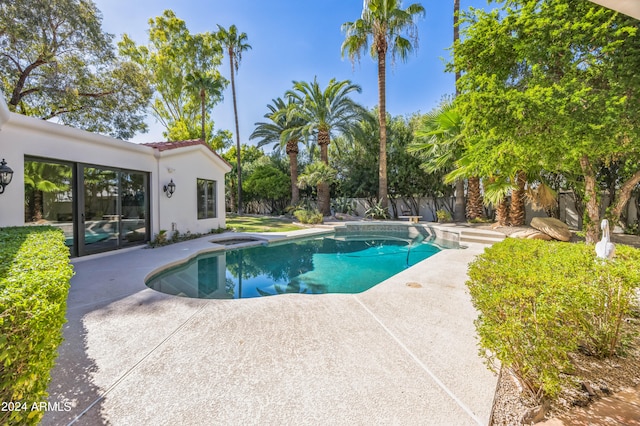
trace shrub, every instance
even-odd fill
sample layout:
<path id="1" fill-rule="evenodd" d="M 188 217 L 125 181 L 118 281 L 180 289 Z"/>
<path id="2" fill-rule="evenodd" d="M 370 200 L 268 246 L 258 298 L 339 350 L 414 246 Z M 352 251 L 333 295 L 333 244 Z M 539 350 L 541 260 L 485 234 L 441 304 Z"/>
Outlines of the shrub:
<path id="1" fill-rule="evenodd" d="M 624 337 L 621 326 L 632 305 L 634 289 L 640 284 L 640 251 L 624 246 L 617 246 L 617 257 L 612 261 L 602 261 L 596 258 L 593 245 L 556 243 L 534 240 L 508 239 L 489 248 L 470 265 L 468 285 L 474 305 L 479 312 L 475 327 L 480 338 L 481 354 L 492 367 L 497 360 L 516 375 L 524 387 L 536 398 L 553 397 L 558 393 L 565 377 L 560 373 L 571 370 L 569 353 L 581 347 L 598 356 L 608 356 L 622 349 Z"/>
<path id="2" fill-rule="evenodd" d="M 49 227 L 0 228 L 0 401 L 24 403 L 23 409 L 16 411 L 0 411 L 0 424 L 37 424 L 45 412 L 32 409 L 33 405 L 47 400 L 46 390 L 50 379 L 50 373 L 57 355 L 57 349 L 62 340 L 62 326 L 65 321 L 65 311 L 70 279 L 73 274 L 69 259 L 69 249 L 64 245 L 65 239 L 61 230 Z"/>
<path id="3" fill-rule="evenodd" d="M 357 205 L 355 200 L 350 199 L 346 197 L 340 197 L 331 201 L 331 206 L 333 210 L 337 213 L 352 215 L 356 215 L 356 209 Z"/>
<path id="4" fill-rule="evenodd" d="M 436 211 L 436 215 L 438 223 L 444 223 L 451 222 L 452 218 L 451 213 L 445 210 L 440 209 Z"/>
<path id="5" fill-rule="evenodd" d="M 313 209 L 313 210 L 300 209 L 295 211 L 294 215 L 300 223 L 307 224 L 318 224 L 323 222 L 323 217 L 322 213 L 317 210 Z"/>
<path id="6" fill-rule="evenodd" d="M 371 205 L 365 212 L 365 217 L 376 219 L 387 219 L 389 216 L 387 209 L 382 207 L 382 201 L 378 201 L 377 203 Z"/>

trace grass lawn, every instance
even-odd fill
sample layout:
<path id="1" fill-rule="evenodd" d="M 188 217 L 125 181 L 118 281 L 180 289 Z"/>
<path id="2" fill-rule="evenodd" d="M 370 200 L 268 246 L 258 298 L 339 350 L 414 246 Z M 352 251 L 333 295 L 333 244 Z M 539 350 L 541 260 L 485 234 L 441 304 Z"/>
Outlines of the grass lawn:
<path id="1" fill-rule="evenodd" d="M 277 217 L 263 216 L 239 216 L 231 214 L 228 214 L 226 218 L 226 227 L 229 231 L 232 229 L 238 232 L 276 232 L 291 231 L 305 228 L 292 224 L 292 220 Z"/>

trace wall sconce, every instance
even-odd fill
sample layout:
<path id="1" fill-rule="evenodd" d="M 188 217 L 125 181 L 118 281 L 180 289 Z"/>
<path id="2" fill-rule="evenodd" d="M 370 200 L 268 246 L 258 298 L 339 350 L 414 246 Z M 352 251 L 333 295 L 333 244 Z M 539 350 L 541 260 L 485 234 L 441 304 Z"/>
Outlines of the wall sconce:
<path id="1" fill-rule="evenodd" d="M 175 191 L 176 186 L 172 178 L 170 182 L 170 183 L 166 185 L 164 185 L 164 189 L 163 187 L 165 193 L 168 198 L 171 198 Z"/>
<path id="2" fill-rule="evenodd" d="M 6 165 L 5 158 L 0 163 L 0 194 L 4 193 L 5 188 L 11 181 L 14 173 L 12 169 Z"/>

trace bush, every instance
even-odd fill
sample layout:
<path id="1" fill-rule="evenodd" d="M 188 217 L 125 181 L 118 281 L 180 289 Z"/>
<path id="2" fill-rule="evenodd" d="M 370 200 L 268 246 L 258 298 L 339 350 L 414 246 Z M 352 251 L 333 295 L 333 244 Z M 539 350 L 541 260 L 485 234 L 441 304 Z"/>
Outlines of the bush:
<path id="1" fill-rule="evenodd" d="M 65 313 L 70 279 L 73 274 L 69 259 L 69 249 L 64 245 L 65 239 L 61 230 L 49 227 L 0 228 L 0 401 L 25 403 L 19 411 L 0 411 L 0 424 L 38 424 L 44 412 L 36 409 L 32 410 L 33 405 L 46 401 L 48 395 L 46 391 L 50 378 L 50 373 L 57 355 L 57 349 L 62 340 L 62 326 L 65 321 Z"/>
<path id="2" fill-rule="evenodd" d="M 317 210 L 313 209 L 313 210 L 300 209 L 295 211 L 294 215 L 300 223 L 307 224 L 318 224 L 323 222 L 323 217 L 322 213 Z"/>
<path id="3" fill-rule="evenodd" d="M 452 218 L 451 213 L 445 210 L 437 210 L 436 213 L 437 221 L 440 223 L 447 223 L 452 221 Z"/>
<path id="4" fill-rule="evenodd" d="M 382 201 L 378 201 L 370 206 L 365 212 L 365 217 L 375 219 L 385 219 L 389 218 L 388 210 L 382 207 Z"/>
<path id="5" fill-rule="evenodd" d="M 618 246 L 615 261 L 603 261 L 596 258 L 593 245 L 554 243 L 536 240 L 507 239 L 488 249 L 470 265 L 468 285 L 475 308 L 480 312 L 475 325 L 480 338 L 481 354 L 492 367 L 497 360 L 516 375 L 524 387 L 536 398 L 553 397 L 558 393 L 565 378 L 561 373 L 571 371 L 569 353 L 581 348 L 597 356 L 609 356 L 623 349 L 624 335 L 621 325 L 629 313 L 634 299 L 634 291 L 640 284 L 640 251 L 626 246 Z"/>

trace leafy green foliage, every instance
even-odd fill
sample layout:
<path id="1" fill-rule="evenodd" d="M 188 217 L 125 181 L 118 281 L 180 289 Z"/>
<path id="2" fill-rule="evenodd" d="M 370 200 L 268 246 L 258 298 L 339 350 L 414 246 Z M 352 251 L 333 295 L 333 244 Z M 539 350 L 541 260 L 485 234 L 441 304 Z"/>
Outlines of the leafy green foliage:
<path id="1" fill-rule="evenodd" d="M 323 223 L 323 214 L 315 209 L 302 209 L 294 211 L 294 215 L 300 223 L 307 224 L 316 224 Z"/>
<path id="2" fill-rule="evenodd" d="M 155 90 L 151 106 L 152 113 L 165 128 L 164 136 L 172 140 L 199 139 L 202 134 L 202 123 L 204 120 L 207 142 L 211 143 L 214 135 L 212 122 L 201 115 L 210 116 L 213 107 L 222 101 L 222 91 L 227 84 L 217 68 L 222 63 L 222 48 L 215 34 L 207 32 L 203 33 L 191 34 L 184 21 L 180 19 L 170 10 L 165 10 L 162 15 L 149 20 L 149 46 L 138 46 L 126 33 L 118 44 L 121 55 L 125 56 L 142 68 Z"/>
<path id="3" fill-rule="evenodd" d="M 321 161 L 316 161 L 316 162 L 309 164 L 304 171 L 299 177 L 298 182 L 299 187 L 303 188 L 316 186 L 322 183 L 335 183 L 337 180 L 337 170 Z"/>
<path id="4" fill-rule="evenodd" d="M 316 77 L 312 83 L 301 81 L 294 81 L 294 89 L 286 92 L 286 96 L 291 100 L 291 106 L 286 112 L 288 119 L 298 118 L 300 124 L 284 131 L 281 137 L 288 139 L 299 135 L 305 138 L 315 138 L 320 149 L 320 161 L 328 165 L 328 149 L 332 136 L 336 134 L 349 135 L 363 115 L 365 110 L 348 96 L 353 92 L 361 93 L 361 87 L 348 80 L 338 81 L 332 78 L 325 89 L 321 89 Z M 318 205 L 321 212 L 325 215 L 330 214 L 330 196 L 329 181 L 317 181 Z"/>
<path id="5" fill-rule="evenodd" d="M 93 2 L 88 0 L 62 0 L 53 2 L 45 0 L 16 0 L 0 2 L 0 62 L 1 88 L 12 111 L 22 114 L 47 119 L 56 118 L 64 124 L 125 139 L 132 137 L 136 132 L 148 130 L 144 120 L 146 107 L 152 94 L 144 75 L 136 64 L 118 59 L 111 44 L 113 36 L 102 31 L 100 13 Z"/>
<path id="6" fill-rule="evenodd" d="M 270 163 L 258 165 L 243 183 L 243 187 L 247 200 L 254 199 L 265 200 L 271 203 L 272 211 L 276 208 L 276 202 L 280 200 L 288 200 L 289 192 L 289 185 L 290 181 L 288 176 L 283 172 Z M 268 159 L 267 156 L 262 158 Z"/>
<path id="7" fill-rule="evenodd" d="M 575 187 L 584 201 L 587 215 L 587 241 L 597 241 L 600 209 L 598 205 L 598 171 L 614 163 L 634 164 L 634 171 L 626 171 L 614 187 L 616 196 L 611 211 L 614 221 L 619 217 L 633 187 L 640 183 L 639 156 L 640 127 L 637 120 L 640 109 L 640 98 L 631 95 L 640 83 L 640 40 L 638 21 L 589 2 L 520 0 L 503 3 L 499 10 L 488 13 L 475 8 L 465 17 L 464 36 L 454 47 L 455 56 L 452 70 L 463 72 L 458 84 L 461 92 L 456 102 L 465 118 L 463 135 L 470 146 L 464 156 L 466 167 L 477 170 L 482 176 L 514 176 L 519 169 L 526 172 L 542 168 L 547 172 L 571 176 L 580 175 L 583 183 Z"/>
<path id="8" fill-rule="evenodd" d="M 389 218 L 388 210 L 384 207 L 382 201 L 380 200 L 371 204 L 369 208 L 365 210 L 365 217 L 375 219 L 385 219 Z"/>
<path id="9" fill-rule="evenodd" d="M 440 209 L 436 211 L 436 217 L 438 222 L 441 223 L 447 223 L 452 221 L 452 217 L 450 212 L 449 211 Z"/>
<path id="10" fill-rule="evenodd" d="M 511 370 L 531 394 L 538 398 L 556 396 L 562 383 L 569 379 L 562 373 L 571 371 L 569 353 L 580 349 L 598 356 L 610 356 L 623 350 L 625 338 L 622 322 L 629 314 L 635 291 L 640 285 L 640 250 L 619 244 L 614 261 L 597 260 L 593 245 L 556 243 L 534 240 L 508 239 L 489 248 L 470 265 L 467 284 L 475 307 L 479 312 L 476 327 L 480 338 L 481 354 L 492 367 L 497 359 L 503 367 Z"/>
<path id="11" fill-rule="evenodd" d="M 356 201 L 352 199 L 345 197 L 339 197 L 332 200 L 331 206 L 335 213 L 339 213 L 351 215 L 357 215 L 356 209 L 357 205 Z"/>
<path id="12" fill-rule="evenodd" d="M 65 321 L 65 312 L 70 279 L 73 274 L 63 233 L 58 229 L 49 227 L 0 228 L 0 401 L 22 401 L 28 404 L 28 411 L 0 411 L 0 424 L 37 424 L 45 412 L 37 410 L 31 411 L 32 404 L 46 401 L 48 395 L 46 391 L 59 346 L 62 341 L 62 326 Z"/>

